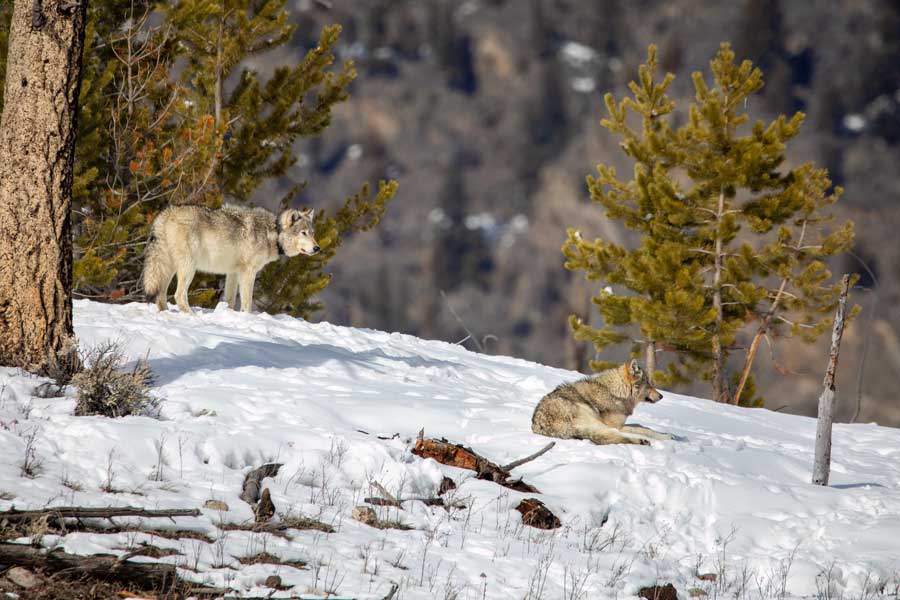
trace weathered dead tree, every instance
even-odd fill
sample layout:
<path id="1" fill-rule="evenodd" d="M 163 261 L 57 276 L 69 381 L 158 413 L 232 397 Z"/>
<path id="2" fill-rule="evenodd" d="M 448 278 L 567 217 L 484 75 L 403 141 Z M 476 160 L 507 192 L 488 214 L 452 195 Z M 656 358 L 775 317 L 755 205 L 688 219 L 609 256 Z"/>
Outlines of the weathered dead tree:
<path id="1" fill-rule="evenodd" d="M 442 464 L 475 471 L 477 478 L 495 482 L 500 485 L 517 491 L 529 493 L 541 493 L 534 487 L 525 483 L 520 479 L 512 479 L 509 469 L 502 467 L 480 455 L 470 448 L 449 442 L 445 439 L 425 439 L 423 429 L 419 434 L 412 453 L 423 458 L 431 458 Z M 536 458 L 551 448 L 554 442 L 540 451 L 528 457 L 510 463 L 510 469 Z"/>
<path id="2" fill-rule="evenodd" d="M 824 389 L 819 399 L 814 463 L 812 479 L 813 484 L 827 486 L 829 481 L 832 437 L 832 427 L 834 414 L 835 396 L 835 376 L 838 363 L 839 350 L 844 327 L 845 310 L 850 281 L 850 275 L 844 275 L 842 282 L 842 288 L 834 321 L 829 359 L 823 383 Z"/>
<path id="3" fill-rule="evenodd" d="M 73 555 L 60 550 L 47 551 L 27 545 L 4 543 L 0 542 L 0 564 L 11 566 L 20 566 L 52 573 L 65 572 L 69 575 L 85 576 L 98 579 L 132 583 L 138 583 L 145 588 L 163 590 L 175 586 L 178 582 L 175 565 L 163 563 L 135 562 L 111 555 Z"/>
<path id="4" fill-rule="evenodd" d="M 71 208 L 77 105 L 79 94 L 87 1 L 51 0 L 15 0 L 10 29 L 3 114 L 0 118 L 0 365 L 20 367 L 33 371 L 44 371 L 49 361 L 70 346 L 73 334 L 72 317 L 72 253 Z"/>

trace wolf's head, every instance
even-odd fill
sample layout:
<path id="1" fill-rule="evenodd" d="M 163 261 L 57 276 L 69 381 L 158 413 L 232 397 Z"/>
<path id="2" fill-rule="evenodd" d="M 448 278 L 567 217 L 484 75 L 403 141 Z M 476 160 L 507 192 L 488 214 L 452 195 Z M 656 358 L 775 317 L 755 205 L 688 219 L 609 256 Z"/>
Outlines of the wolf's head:
<path id="1" fill-rule="evenodd" d="M 290 257 L 300 254 L 311 255 L 317 254 L 320 250 L 314 236 L 313 209 L 305 208 L 299 210 L 295 209 L 289 209 L 282 212 L 278 217 L 279 227 L 278 239 L 281 247 L 286 255 Z"/>
<path id="2" fill-rule="evenodd" d="M 636 403 L 642 402 L 657 403 L 662 397 L 661 393 L 650 384 L 646 373 L 636 360 L 634 359 L 620 367 L 623 379 L 631 386 L 632 392 L 632 397 Z"/>

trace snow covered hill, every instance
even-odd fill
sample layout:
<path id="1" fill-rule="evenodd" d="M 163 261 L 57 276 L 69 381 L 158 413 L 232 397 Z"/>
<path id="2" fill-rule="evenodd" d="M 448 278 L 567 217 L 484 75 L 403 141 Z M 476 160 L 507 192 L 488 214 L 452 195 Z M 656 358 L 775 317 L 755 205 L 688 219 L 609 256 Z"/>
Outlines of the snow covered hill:
<path id="1" fill-rule="evenodd" d="M 139 304 L 113 306 L 81 301 L 75 303 L 76 332 L 83 347 L 118 339 L 133 359 L 147 355 L 158 379 L 154 393 L 162 398 L 162 419 L 73 417 L 74 397 L 39 399 L 30 394 L 42 380 L 0 368 L 0 510 L 58 505 L 130 505 L 157 508 L 202 507 L 209 500 L 224 501 L 229 510 L 204 508 L 202 516 L 145 525 L 202 532 L 208 539 L 172 539 L 141 533 L 47 535 L 41 543 L 79 553 L 126 553 L 142 542 L 179 551 L 160 560 L 179 564 L 185 577 L 260 597 L 272 591 L 262 585 L 267 575 L 278 574 L 288 589 L 273 596 L 385 598 L 394 582 L 400 586 L 396 599 L 588 599 L 633 597 L 642 586 L 672 582 L 683 599 L 691 593 L 761 598 L 845 593 L 854 597 L 895 594 L 900 581 L 900 430 L 868 425 L 836 425 L 831 488 L 809 485 L 816 422 L 808 418 L 721 405 L 668 393 L 659 404 L 640 406 L 631 421 L 677 435 L 679 440 L 640 446 L 595 446 L 585 441 L 561 441 L 549 452 L 513 472 L 544 492 L 538 496 L 564 523 L 559 530 L 545 531 L 523 526 L 514 505 L 527 496 L 409 453 L 417 431 L 465 444 L 501 464 L 534 452 L 549 441 L 530 432 L 531 410 L 545 392 L 578 374 L 510 358 L 478 355 L 456 345 L 369 330 L 310 323 L 284 316 L 246 315 L 221 308 L 188 316 Z M 330 524 L 336 531 L 288 530 L 285 536 L 220 527 L 252 520 L 252 509 L 238 498 L 245 473 L 270 460 L 284 464 L 276 478 L 265 480 L 281 518 L 304 515 Z M 377 507 L 380 517 L 408 525 L 411 529 L 376 529 L 349 518 L 366 496 L 379 496 L 375 481 L 399 497 L 433 496 L 444 474 L 460 485 L 450 496 L 467 507 L 448 510 L 411 500 L 403 508 Z M 302 560 L 307 567 L 265 564 L 243 565 L 238 559 L 265 551 L 285 561 Z M 41 464 L 34 479 L 20 475 L 29 436 Z M 715 572 L 715 582 L 695 577 Z"/>

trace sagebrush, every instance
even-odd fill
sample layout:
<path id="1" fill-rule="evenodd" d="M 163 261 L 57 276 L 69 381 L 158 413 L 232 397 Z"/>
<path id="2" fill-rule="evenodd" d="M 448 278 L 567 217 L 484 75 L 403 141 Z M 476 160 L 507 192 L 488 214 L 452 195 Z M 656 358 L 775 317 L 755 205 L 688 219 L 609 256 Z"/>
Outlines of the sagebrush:
<path id="1" fill-rule="evenodd" d="M 120 346 L 113 342 L 107 342 L 88 352 L 84 358 L 85 369 L 71 378 L 77 391 L 75 412 L 76 416 L 100 415 L 112 418 L 133 415 L 158 416 L 160 400 L 149 393 L 155 377 L 146 359 L 139 359 L 130 371 L 123 370 L 126 358 Z"/>

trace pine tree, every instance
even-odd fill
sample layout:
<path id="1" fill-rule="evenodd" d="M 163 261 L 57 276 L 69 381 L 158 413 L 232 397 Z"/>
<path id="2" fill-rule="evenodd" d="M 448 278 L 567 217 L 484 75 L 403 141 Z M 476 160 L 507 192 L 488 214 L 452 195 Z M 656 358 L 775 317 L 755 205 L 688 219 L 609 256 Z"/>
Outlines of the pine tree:
<path id="1" fill-rule="evenodd" d="M 839 199 L 842 191 L 840 187 L 833 188 L 826 170 L 807 164 L 794 170 L 785 193 L 794 195 L 800 206 L 793 218 L 779 227 L 775 239 L 761 250 L 764 273 L 773 276 L 766 279 L 766 297 L 755 312 L 759 322 L 745 356 L 744 363 L 731 403 L 740 404 L 760 342 L 771 335 L 778 336 L 784 335 L 781 329 L 788 328 L 791 335 L 796 335 L 811 343 L 830 328 L 834 305 L 840 294 L 841 282 L 828 283 L 832 276 L 823 260 L 852 248 L 854 224 L 847 222 L 831 232 L 825 227 L 834 220 L 824 211 Z M 858 314 L 859 307 L 852 307 L 848 319 Z M 800 315 L 800 320 L 792 321 L 786 315 Z"/>
<path id="2" fill-rule="evenodd" d="M 282 176 L 297 161 L 292 152 L 293 143 L 299 138 L 318 134 L 329 124 L 332 105 L 347 99 L 346 89 L 357 73 L 349 60 L 337 74 L 327 71 L 334 61 L 332 51 L 340 35 L 340 26 L 334 25 L 324 29 L 316 46 L 295 67 L 278 67 L 267 81 L 261 82 L 257 72 L 244 67 L 238 75 L 238 82 L 229 94 L 224 85 L 246 59 L 271 50 L 289 41 L 296 27 L 288 22 L 287 0 L 182 0 L 165 11 L 167 22 L 174 28 L 179 47 L 189 64 L 182 74 L 183 85 L 189 91 L 192 110 L 199 114 L 213 114 L 216 128 L 227 138 L 217 162 L 216 174 L 223 199 L 248 200 L 263 180 Z"/>
<path id="3" fill-rule="evenodd" d="M 615 170 L 600 164 L 597 178 L 588 180 L 593 198 L 603 205 L 608 215 L 641 235 L 641 248 L 629 251 L 598 240 L 588 244 L 572 230 L 565 248 L 567 267 L 586 271 L 587 277 L 631 290 L 630 296 L 602 292 L 594 301 L 606 321 L 604 327 L 596 331 L 573 318 L 576 338 L 592 340 L 598 348 L 632 339 L 620 329 L 637 326 L 647 347 L 660 345 L 678 352 L 680 366 L 711 380 L 714 400 L 754 404 L 750 371 L 760 339 L 788 324 L 808 342 L 825 330 L 838 293 L 822 260 L 846 250 L 852 242 L 852 224 L 847 223 L 830 232 L 823 228 L 829 219 L 823 212 L 840 196 L 840 189 L 832 191 L 825 171 L 807 164 L 782 174 L 786 143 L 798 133 L 804 115 L 781 116 L 769 124 L 757 122 L 747 131 L 746 99 L 762 87 L 762 73 L 747 60 L 738 65 L 727 43 L 710 63 L 715 85 L 710 89 L 699 72 L 692 75 L 697 99 L 690 105 L 688 122 L 674 130 L 669 124 L 674 107 L 663 95 L 673 76 L 667 75 L 661 84 L 654 84 L 655 48 L 651 47 L 637 83 L 629 85 L 633 95 L 617 106 L 609 94 L 606 99 L 610 117 L 602 123 L 623 138 L 622 148 L 635 162 L 635 179 L 625 183 L 616 178 Z M 760 320 L 734 395 L 729 393 L 725 368 L 729 356 L 739 350 L 737 339 L 749 322 Z M 625 125 L 629 111 L 640 116 L 644 124 L 640 136 Z M 680 371 L 670 368 L 673 378 Z"/>
<path id="4" fill-rule="evenodd" d="M 592 299 L 604 321 L 602 329 L 594 329 L 573 314 L 569 319 L 577 340 L 590 341 L 598 351 L 612 345 L 630 343 L 633 356 L 644 350 L 649 374 L 658 383 L 673 383 L 685 377 L 676 362 L 670 362 L 667 376 L 655 369 L 660 340 L 683 362 L 700 351 L 712 313 L 700 295 L 689 293 L 700 285 L 697 266 L 687 260 L 683 230 L 668 223 L 668 215 L 663 209 L 665 196 L 673 194 L 672 171 L 677 165 L 677 157 L 671 153 L 673 133 L 666 119 L 675 108 L 666 91 L 675 77 L 669 74 L 660 81 L 654 80 L 657 64 L 656 47 L 650 46 L 646 65 L 641 66 L 638 81 L 630 84 L 632 95 L 617 105 L 611 93 L 605 95 L 609 117 L 600 123 L 622 139 L 621 148 L 635 162 L 634 177 L 629 183 L 620 181 L 614 168 L 603 165 L 597 167 L 597 177 L 588 176 L 587 181 L 592 199 L 604 207 L 607 218 L 621 220 L 625 226 L 643 235 L 642 245 L 632 250 L 601 240 L 586 241 L 576 229 L 569 229 L 567 241 L 563 248 L 567 269 L 585 271 L 587 279 L 625 287 L 634 293 L 626 296 L 603 291 Z M 638 132 L 627 124 L 629 111 L 641 117 L 641 128 Z M 607 361 L 591 361 L 591 367 L 599 371 L 613 364 Z"/>
<path id="5" fill-rule="evenodd" d="M 219 197 L 210 178 L 212 158 L 219 148 L 219 138 L 207 114 L 194 118 L 179 111 L 186 98 L 185 90 L 170 76 L 175 40 L 166 24 L 153 24 L 153 2 L 137 3 L 126 1 L 93 8 L 88 25 L 90 47 L 85 50 L 86 77 L 80 98 L 85 116 L 79 128 L 79 144 L 76 149 L 76 247 L 75 280 L 78 295 L 102 299 L 133 300 L 142 298 L 139 280 L 144 246 L 153 216 L 170 202 L 214 205 Z"/>

